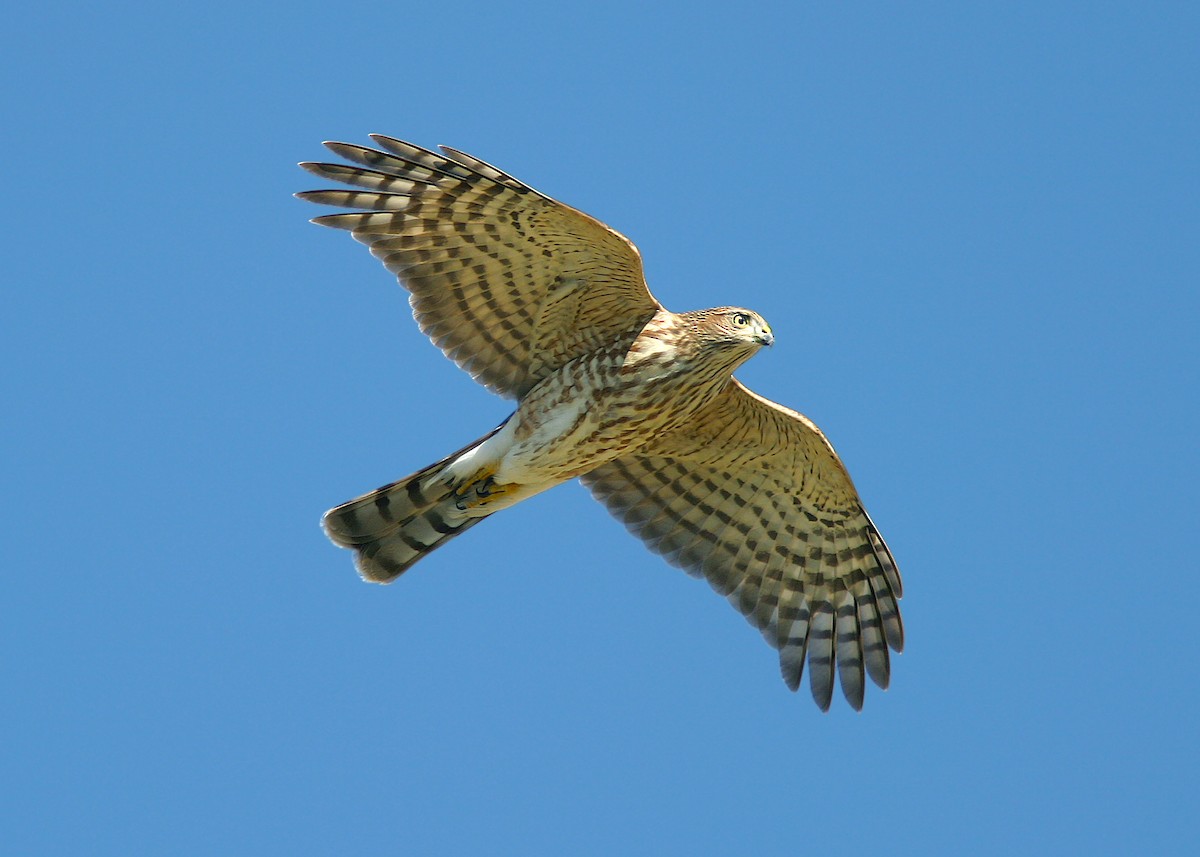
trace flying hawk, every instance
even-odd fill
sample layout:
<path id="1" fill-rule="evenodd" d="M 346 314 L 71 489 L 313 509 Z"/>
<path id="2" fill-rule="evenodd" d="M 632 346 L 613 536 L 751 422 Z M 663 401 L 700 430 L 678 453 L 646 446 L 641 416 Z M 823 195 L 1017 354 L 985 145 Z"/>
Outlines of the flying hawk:
<path id="1" fill-rule="evenodd" d="M 380 150 L 343 143 L 325 145 L 351 164 L 303 163 L 312 174 L 356 188 L 303 192 L 301 199 L 358 211 L 317 216 L 315 223 L 351 231 L 406 287 L 418 326 L 450 358 L 490 390 L 517 401 L 516 412 L 499 427 L 435 464 L 330 510 L 323 521 L 331 540 L 354 551 L 357 568 L 366 581 L 389 583 L 428 553 L 494 513 L 574 477 L 651 549 L 690 574 L 705 578 L 777 647 L 784 681 L 796 691 L 807 661 L 812 696 L 823 711 L 830 706 L 835 671 L 849 704 L 861 709 L 866 674 L 883 689 L 889 684 L 889 649 L 902 650 L 901 582 L 895 561 L 864 507 L 842 463 L 821 431 L 803 415 L 758 396 L 732 377 L 732 372 L 774 337 L 761 315 L 736 306 L 674 314 L 654 299 L 645 282 L 639 252 L 628 239 L 582 212 L 554 200 L 476 158 L 443 146 L 440 154 L 389 137 L 372 135 Z"/>

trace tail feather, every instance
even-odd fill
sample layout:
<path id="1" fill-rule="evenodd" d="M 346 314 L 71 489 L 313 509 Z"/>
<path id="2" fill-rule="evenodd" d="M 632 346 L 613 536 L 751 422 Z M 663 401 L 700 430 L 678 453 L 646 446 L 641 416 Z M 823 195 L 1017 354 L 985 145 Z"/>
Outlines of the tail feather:
<path id="1" fill-rule="evenodd" d="M 362 545 L 355 546 L 355 565 L 363 579 L 369 582 L 388 583 L 393 581 L 423 557 L 456 536 L 483 520 L 483 517 L 463 518 L 444 533 L 438 533 L 425 542 L 422 536 L 414 536 L 412 530 L 423 525 L 423 520 L 419 518 L 394 532 Z M 428 527 L 421 528 L 428 532 Z"/>
<path id="2" fill-rule="evenodd" d="M 355 550 L 355 564 L 361 576 L 367 581 L 385 583 L 392 581 L 427 554 L 480 521 L 487 515 L 466 517 L 457 506 L 458 498 L 450 481 L 440 477 L 451 462 L 491 437 L 497 429 L 447 457 L 405 478 L 333 508 L 324 515 L 322 522 L 328 537 L 337 544 Z"/>

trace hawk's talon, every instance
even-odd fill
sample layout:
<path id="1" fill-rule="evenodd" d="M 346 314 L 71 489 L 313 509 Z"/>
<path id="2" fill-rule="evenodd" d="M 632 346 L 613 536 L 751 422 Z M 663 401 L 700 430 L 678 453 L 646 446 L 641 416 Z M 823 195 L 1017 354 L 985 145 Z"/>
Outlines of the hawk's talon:
<path id="1" fill-rule="evenodd" d="M 476 484 L 473 489 L 469 486 L 455 495 L 455 504 L 459 511 L 466 512 L 489 508 L 518 490 L 520 486 L 516 484 L 497 485 L 490 476 Z"/>

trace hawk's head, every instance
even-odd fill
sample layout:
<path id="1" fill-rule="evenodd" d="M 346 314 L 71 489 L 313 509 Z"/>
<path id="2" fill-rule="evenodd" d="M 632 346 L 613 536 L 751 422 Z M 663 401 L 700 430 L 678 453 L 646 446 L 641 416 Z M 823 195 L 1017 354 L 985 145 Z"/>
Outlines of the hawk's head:
<path id="1" fill-rule="evenodd" d="M 697 331 L 707 345 L 738 351 L 746 351 L 752 354 L 762 346 L 773 345 L 774 339 L 771 329 L 762 316 L 751 310 L 738 307 L 722 307 L 695 313 Z"/>

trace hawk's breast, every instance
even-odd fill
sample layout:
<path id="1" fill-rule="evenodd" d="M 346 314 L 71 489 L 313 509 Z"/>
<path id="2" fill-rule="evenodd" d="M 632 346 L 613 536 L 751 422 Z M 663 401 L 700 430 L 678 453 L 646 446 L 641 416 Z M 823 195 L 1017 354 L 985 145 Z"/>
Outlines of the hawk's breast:
<path id="1" fill-rule="evenodd" d="M 701 385 L 669 341 L 639 339 L 629 350 L 602 349 L 572 361 L 541 381 L 523 399 L 513 417 L 513 445 L 505 456 L 497 480 L 518 482 L 565 481 L 637 448 L 663 431 L 673 429 L 713 398 L 723 385 Z"/>

